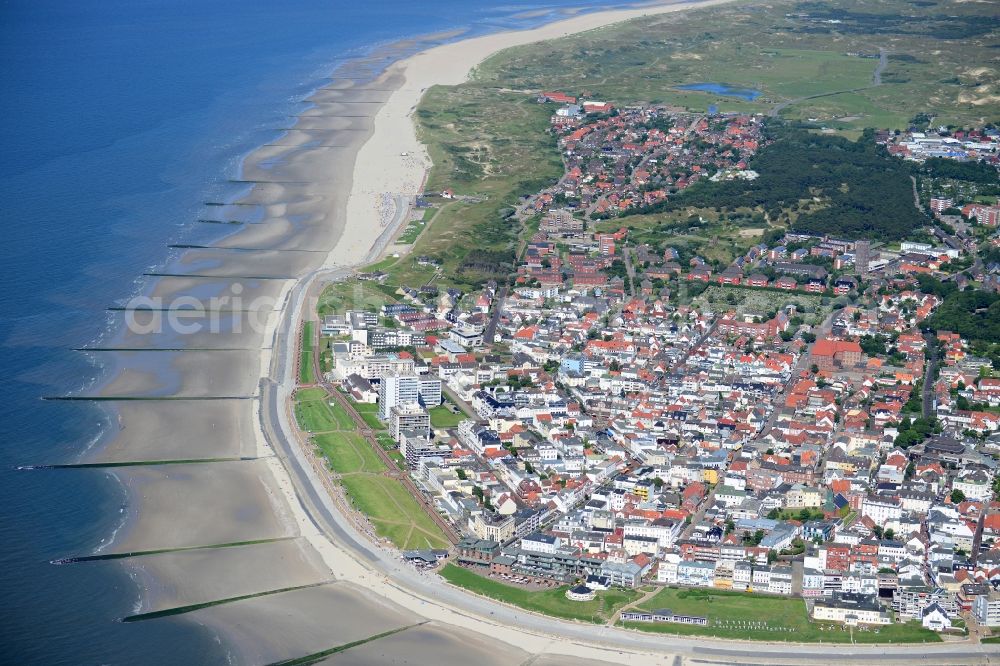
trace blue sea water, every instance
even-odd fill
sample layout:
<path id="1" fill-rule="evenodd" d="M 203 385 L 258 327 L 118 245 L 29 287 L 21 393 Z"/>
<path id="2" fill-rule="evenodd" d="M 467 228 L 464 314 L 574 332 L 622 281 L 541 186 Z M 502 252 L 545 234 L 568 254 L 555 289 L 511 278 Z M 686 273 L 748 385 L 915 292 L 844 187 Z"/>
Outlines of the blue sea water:
<path id="1" fill-rule="evenodd" d="M 682 90 L 709 92 L 728 97 L 737 97 L 746 101 L 752 101 L 762 94 L 760 91 L 753 89 L 736 87 L 720 83 L 696 83 L 677 86 L 677 89 Z"/>
<path id="2" fill-rule="evenodd" d="M 133 611 L 138 590 L 114 562 L 53 566 L 52 559 L 93 553 L 119 526 L 125 497 L 105 473 L 95 470 L 22 470 L 21 466 L 75 461 L 100 432 L 103 414 L 87 403 L 47 402 L 40 397 L 76 391 L 97 379 L 98 371 L 85 355 L 71 350 L 94 341 L 108 327 L 107 306 L 132 294 L 139 274 L 166 261 L 168 243 L 179 238 L 196 218 L 202 202 L 225 195 L 225 180 L 237 174 L 241 156 L 275 136 L 307 95 L 340 61 L 401 38 L 461 28 L 473 33 L 528 26 L 558 17 L 562 9 L 607 7 L 594 0 L 504 0 L 497 2 L 458 0 L 382 0 L 364 3 L 336 0 L 6 0 L 0 4 L 0 198 L 2 282 L 0 286 L 0 368 L 5 381 L 0 416 L 0 662 L 51 664 L 217 663 L 224 652 L 211 636 L 171 619 L 123 625 L 115 620 Z"/>

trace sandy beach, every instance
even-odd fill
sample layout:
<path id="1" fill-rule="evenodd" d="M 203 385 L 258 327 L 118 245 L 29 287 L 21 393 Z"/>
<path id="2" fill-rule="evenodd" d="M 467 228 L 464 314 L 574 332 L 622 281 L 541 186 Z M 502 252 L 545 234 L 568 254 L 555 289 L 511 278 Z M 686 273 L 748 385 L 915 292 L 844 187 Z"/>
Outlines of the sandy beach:
<path id="1" fill-rule="evenodd" d="M 429 86 L 460 84 L 481 61 L 506 48 L 591 30 L 640 16 L 711 6 L 726 0 L 710 0 L 577 15 L 531 30 L 493 34 L 427 48 L 383 68 L 388 59 L 426 47 L 418 39 L 349 63 L 309 98 L 312 104 L 281 137 L 247 155 L 241 172 L 247 191 L 238 200 L 212 208 L 205 228 L 225 235 L 175 256 L 148 284 L 143 295 L 169 302 L 182 298 L 210 313 L 239 313 L 219 330 L 180 335 L 170 331 L 124 332 L 106 342 L 114 373 L 93 395 L 115 401 L 117 425 L 89 455 L 92 462 L 204 460 L 116 469 L 128 495 L 128 521 L 102 552 L 163 551 L 125 561 L 143 591 L 142 612 L 227 600 L 180 616 L 216 631 L 235 664 L 257 664 L 297 658 L 384 633 L 380 638 L 327 658 L 329 663 L 539 663 L 676 663 L 697 651 L 699 642 L 558 621 L 476 599 L 402 563 L 397 555 L 369 542 L 340 511 L 307 461 L 302 441 L 283 449 L 275 439 L 295 430 L 288 402 L 295 385 L 294 338 L 322 282 L 345 276 L 382 253 L 413 196 L 420 192 L 431 164 L 412 123 L 414 109 Z M 774 649 L 738 653 L 745 663 L 778 663 L 784 657 Z M 701 662 L 734 660 L 705 653 Z M 250 326 L 248 309 L 264 326 Z"/>
<path id="2" fill-rule="evenodd" d="M 705 0 L 701 2 L 654 5 L 641 8 L 583 14 L 528 30 L 497 33 L 446 44 L 422 52 L 391 66 L 388 72 L 403 80 L 374 117 L 374 135 L 361 147 L 355 167 L 351 191 L 347 206 L 348 225 L 339 241 L 328 257 L 327 265 L 352 264 L 371 247 L 384 220 L 379 214 L 378 203 L 384 193 L 416 195 L 431 164 L 425 148 L 418 140 L 412 114 L 426 90 L 435 85 L 456 85 L 465 81 L 480 63 L 504 49 L 585 32 L 639 17 L 723 4 L 729 0 Z"/>

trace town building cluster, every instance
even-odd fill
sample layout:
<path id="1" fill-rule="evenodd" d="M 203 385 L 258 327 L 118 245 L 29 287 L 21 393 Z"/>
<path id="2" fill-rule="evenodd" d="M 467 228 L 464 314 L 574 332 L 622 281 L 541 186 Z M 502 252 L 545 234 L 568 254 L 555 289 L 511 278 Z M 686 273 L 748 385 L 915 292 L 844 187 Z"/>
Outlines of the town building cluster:
<path id="1" fill-rule="evenodd" d="M 457 546 L 457 562 L 496 577 L 574 584 L 572 598 L 589 599 L 594 589 L 658 584 L 804 597 L 815 620 L 870 625 L 912 620 L 942 631 L 967 612 L 986 626 L 1000 626 L 1000 513 L 996 455 L 1000 450 L 1000 380 L 988 359 L 976 357 L 957 333 L 927 333 L 920 325 L 942 304 L 942 297 L 923 291 L 920 278 L 982 280 L 986 267 L 948 268 L 975 253 L 964 240 L 951 234 L 897 245 L 790 234 L 756 245 L 725 267 L 674 248 L 658 249 L 630 242 L 628 230 L 597 231 L 585 221 L 603 205 L 625 207 L 667 195 L 711 164 L 710 174 L 736 168 L 759 141 L 754 117 L 690 118 L 653 109 L 628 109 L 591 119 L 574 101 L 546 92 L 544 98 L 566 104 L 553 120 L 566 154 L 567 173 L 555 189 L 565 200 L 543 199 L 541 224 L 522 252 L 511 287 L 489 283 L 473 294 L 433 287 L 399 288 L 398 299 L 375 312 L 350 311 L 325 318 L 335 363 L 331 376 L 360 402 L 375 402 L 418 486 L 465 537 Z M 705 618 L 636 611 L 631 620 L 703 623 Z M 435 426 L 430 409 L 465 413 L 458 425 Z M 706 149 L 689 152 L 678 139 L 693 133 Z"/>
<path id="2" fill-rule="evenodd" d="M 982 161 L 995 165 L 1000 165 L 1000 131 L 989 129 L 958 130 L 951 132 L 944 128 L 940 128 L 936 131 L 909 131 L 894 133 L 883 131 L 877 133 L 875 138 L 878 142 L 886 145 L 890 153 L 909 160 L 921 162 L 929 158 L 939 158 L 963 161 Z"/>
<path id="3" fill-rule="evenodd" d="M 551 118 L 551 127 L 557 136 L 567 170 L 558 184 L 531 198 L 534 209 L 540 212 L 555 206 L 582 212 L 586 218 L 603 219 L 634 209 L 655 204 L 683 190 L 704 177 L 753 179 L 757 175 L 746 166 L 761 144 L 762 117 L 753 115 L 720 116 L 688 113 L 664 106 L 639 106 L 616 109 L 609 104 L 588 102 L 576 104 L 574 98 L 561 93 L 545 92 L 539 100 L 566 102 Z"/>

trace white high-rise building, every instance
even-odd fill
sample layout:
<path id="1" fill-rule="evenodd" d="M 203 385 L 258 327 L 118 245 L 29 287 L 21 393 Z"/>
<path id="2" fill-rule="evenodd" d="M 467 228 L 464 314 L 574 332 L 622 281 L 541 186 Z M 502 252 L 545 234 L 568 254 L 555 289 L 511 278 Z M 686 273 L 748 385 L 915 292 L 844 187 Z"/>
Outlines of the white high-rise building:
<path id="1" fill-rule="evenodd" d="M 421 404 L 428 408 L 440 405 L 442 402 L 442 383 L 440 378 L 433 378 L 421 377 L 419 380 L 419 396 Z"/>
<path id="2" fill-rule="evenodd" d="M 383 421 L 388 421 L 393 407 L 410 404 L 418 404 L 420 395 L 420 381 L 416 375 L 387 375 L 382 378 L 379 386 L 378 407 L 378 418 Z"/>

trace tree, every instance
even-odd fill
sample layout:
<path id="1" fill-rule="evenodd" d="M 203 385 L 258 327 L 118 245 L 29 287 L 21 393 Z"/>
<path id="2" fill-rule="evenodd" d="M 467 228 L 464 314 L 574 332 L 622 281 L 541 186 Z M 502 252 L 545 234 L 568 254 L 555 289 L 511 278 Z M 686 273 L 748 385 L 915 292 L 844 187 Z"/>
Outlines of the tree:
<path id="1" fill-rule="evenodd" d="M 905 237 L 915 228 L 926 224 L 928 219 L 912 205 L 911 167 L 889 155 L 875 143 L 873 131 L 868 131 L 855 142 L 832 136 L 819 136 L 801 128 L 781 127 L 768 130 L 774 142 L 761 149 L 749 164 L 760 176 L 752 181 L 711 181 L 704 179 L 675 196 L 650 206 L 630 210 L 629 214 L 679 210 L 686 208 L 724 207 L 731 210 L 743 207 L 765 210 L 769 220 L 787 219 L 787 211 L 800 202 L 803 192 L 810 192 L 824 200 L 822 207 L 800 207 L 793 226 L 795 230 L 856 238 L 865 237 L 892 240 Z"/>
<path id="2" fill-rule="evenodd" d="M 731 533 L 735 528 L 735 522 L 731 519 L 727 519 L 725 523 L 725 534 L 727 535 Z"/>
<path id="3" fill-rule="evenodd" d="M 769 550 L 767 554 L 767 560 L 769 564 L 774 563 L 778 558 L 778 554 L 773 550 Z"/>
<path id="4" fill-rule="evenodd" d="M 956 489 L 952 491 L 950 497 L 952 504 L 958 504 L 964 502 L 966 498 L 963 491 Z"/>

